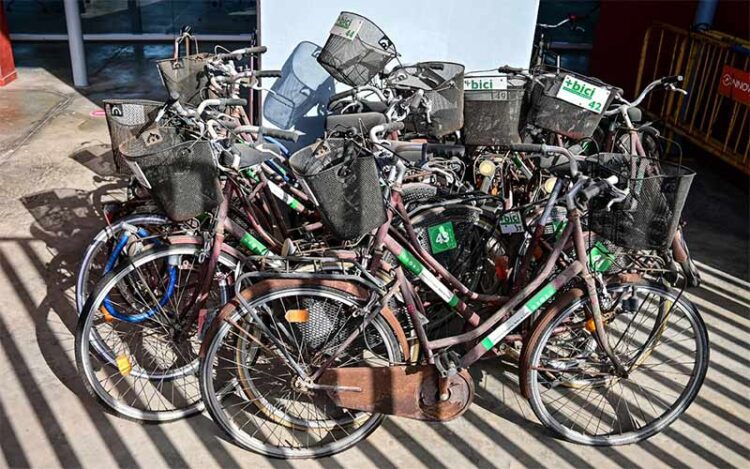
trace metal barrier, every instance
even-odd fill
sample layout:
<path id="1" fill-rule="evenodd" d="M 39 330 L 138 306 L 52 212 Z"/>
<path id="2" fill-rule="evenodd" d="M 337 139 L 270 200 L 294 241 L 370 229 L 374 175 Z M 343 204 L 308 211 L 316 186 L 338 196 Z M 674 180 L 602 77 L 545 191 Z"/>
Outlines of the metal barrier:
<path id="1" fill-rule="evenodd" d="M 644 39 L 635 90 L 662 76 L 673 75 L 684 75 L 685 79 L 683 86 L 688 92 L 687 96 L 674 93 L 652 93 L 643 105 L 644 109 L 650 113 L 660 116 L 668 129 L 677 133 L 746 173 L 750 175 L 750 119 L 750 42 L 714 31 L 698 32 L 687 31 L 667 24 L 657 23 L 649 28 Z"/>

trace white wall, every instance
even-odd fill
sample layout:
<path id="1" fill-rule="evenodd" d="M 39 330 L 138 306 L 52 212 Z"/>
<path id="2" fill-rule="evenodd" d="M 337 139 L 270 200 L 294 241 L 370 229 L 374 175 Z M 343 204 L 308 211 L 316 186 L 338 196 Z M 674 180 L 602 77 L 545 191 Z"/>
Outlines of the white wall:
<path id="1" fill-rule="evenodd" d="M 265 70 L 280 69 L 299 42 L 308 41 L 324 46 L 333 25 L 341 11 L 350 11 L 367 17 L 381 28 L 396 46 L 403 63 L 433 60 L 450 61 L 463 64 L 467 71 L 494 69 L 501 65 L 527 67 L 530 59 L 539 0 L 316 0 L 261 0 L 261 43 L 269 48 L 263 56 L 262 65 Z M 296 121 L 295 128 L 307 134 L 296 144 L 286 143 L 290 150 L 309 144 L 322 134 L 325 120 L 312 109 L 306 118 Z M 271 82 L 264 79 L 264 86 L 270 86 Z M 339 90 L 347 87 L 338 83 Z M 266 119 L 263 125 L 271 125 Z"/>
<path id="2" fill-rule="evenodd" d="M 342 10 L 351 11 L 367 17 L 380 27 L 395 44 L 404 62 L 431 60 L 447 60 L 464 64 L 467 71 L 493 68 L 500 65 L 527 66 L 530 58 L 539 0 L 323 0 L 261 0 L 262 43 L 270 49 L 263 57 L 263 67 L 267 69 L 280 67 L 296 45 L 304 40 L 323 45 L 334 22 Z"/>

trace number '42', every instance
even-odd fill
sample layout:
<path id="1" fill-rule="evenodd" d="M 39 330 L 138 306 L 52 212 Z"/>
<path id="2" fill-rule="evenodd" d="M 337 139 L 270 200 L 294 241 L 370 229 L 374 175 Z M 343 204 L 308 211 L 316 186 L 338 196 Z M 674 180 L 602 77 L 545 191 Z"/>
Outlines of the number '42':
<path id="1" fill-rule="evenodd" d="M 588 107 L 593 110 L 599 112 L 601 111 L 602 105 L 600 102 L 595 101 L 591 101 L 590 103 L 589 101 Z"/>

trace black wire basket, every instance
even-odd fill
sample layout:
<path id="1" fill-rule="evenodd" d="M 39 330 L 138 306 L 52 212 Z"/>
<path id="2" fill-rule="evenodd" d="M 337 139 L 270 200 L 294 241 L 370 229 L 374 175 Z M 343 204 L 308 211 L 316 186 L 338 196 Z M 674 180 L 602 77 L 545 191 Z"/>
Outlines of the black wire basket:
<path id="1" fill-rule="evenodd" d="M 525 116 L 527 109 L 527 102 L 526 95 L 528 80 L 524 76 L 504 75 L 485 76 L 475 75 L 464 79 L 464 123 L 463 132 L 466 145 L 489 146 L 504 145 L 522 142 L 519 133 L 521 128 L 525 125 Z"/>
<path id="2" fill-rule="evenodd" d="M 670 246 L 679 222 L 695 172 L 679 164 L 643 157 L 610 153 L 601 153 L 589 159 L 587 172 L 598 177 L 607 177 L 615 174 L 619 178 L 618 186 L 628 188 L 630 192 L 625 202 L 614 204 L 609 211 L 606 207 L 609 198 L 596 198 L 589 203 L 589 229 L 621 247 L 636 250 L 665 250 Z"/>
<path id="3" fill-rule="evenodd" d="M 463 88 L 464 66 L 459 64 L 447 62 L 422 62 L 414 65 L 401 66 L 396 68 L 389 74 L 388 81 L 399 90 L 406 91 L 410 94 L 419 90 L 424 91 L 424 102 L 428 103 L 429 108 L 421 107 L 416 111 L 410 112 L 404 121 L 407 131 L 438 137 L 460 130 L 463 126 L 464 114 L 464 92 Z"/>
<path id="4" fill-rule="evenodd" d="M 141 184 L 148 188 L 157 205 L 174 221 L 184 221 L 211 210 L 220 204 L 222 199 L 218 170 L 215 164 L 210 142 L 189 139 L 184 137 L 173 127 L 154 127 L 127 141 L 120 146 L 120 151 L 131 170 Z"/>
<path id="5" fill-rule="evenodd" d="M 597 79 L 583 76 L 567 71 L 551 75 L 545 75 L 536 77 L 531 88 L 529 122 L 540 128 L 557 133 L 570 138 L 578 140 L 591 137 L 601 120 L 603 113 L 611 104 L 616 94 L 617 89 Z"/>
<path id="6" fill-rule="evenodd" d="M 374 157 L 362 155 L 359 146 L 349 140 L 332 138 L 304 147 L 292 155 L 289 161 L 291 167 L 300 178 L 303 185 L 318 207 L 323 221 L 336 237 L 343 240 L 353 240 L 365 235 L 386 222 L 385 206 L 382 191 L 380 187 L 378 171 Z"/>
<path id="7" fill-rule="evenodd" d="M 206 65 L 210 55 L 205 53 L 199 53 L 180 57 L 160 60 L 156 62 L 162 81 L 170 96 L 177 94 L 181 103 L 196 106 L 203 100 L 215 97 L 209 90 L 209 78 Z"/>
<path id="8" fill-rule="evenodd" d="M 397 54 L 395 46 L 381 29 L 367 18 L 350 12 L 342 12 L 330 32 L 329 37 L 318 57 L 318 61 L 337 81 L 353 87 L 366 84 L 379 73 L 383 71 L 387 63 L 391 61 Z"/>
<path id="9" fill-rule="evenodd" d="M 151 126 L 159 110 L 164 104 L 160 102 L 148 100 L 108 99 L 103 101 L 106 120 L 110 135 L 112 156 L 117 173 L 130 174 L 128 166 L 119 150 L 120 145 L 130 139 L 137 136 Z"/>

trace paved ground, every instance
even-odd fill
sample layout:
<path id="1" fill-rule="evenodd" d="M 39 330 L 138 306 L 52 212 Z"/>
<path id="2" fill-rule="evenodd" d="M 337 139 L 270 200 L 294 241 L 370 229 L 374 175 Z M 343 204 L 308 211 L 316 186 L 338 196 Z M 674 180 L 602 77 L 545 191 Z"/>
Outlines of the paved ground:
<path id="1" fill-rule="evenodd" d="M 19 80 L 0 92 L 0 360 L 0 466 L 71 467 L 79 466 L 208 467 L 298 466 L 353 467 L 369 466 L 386 467 L 402 466 L 457 467 L 471 466 L 634 467 L 721 466 L 750 467 L 750 423 L 747 350 L 750 339 L 748 264 L 748 196 L 746 182 L 697 159 L 691 162 L 701 170 L 687 210 L 689 243 L 704 270 L 705 286 L 691 295 L 708 323 L 712 342 L 712 362 L 703 391 L 685 416 L 666 431 L 639 445 L 612 449 L 591 448 L 561 442 L 548 435 L 535 420 L 529 408 L 516 391 L 512 373 L 497 366 L 486 366 L 476 404 L 459 421 L 437 425 L 391 418 L 365 442 L 340 456 L 304 464 L 271 461 L 241 450 L 227 442 L 205 415 L 166 425 L 138 425 L 106 414 L 84 394 L 74 366 L 72 334 L 75 316 L 70 291 L 78 257 L 91 232 L 99 228 L 94 207 L 117 184 L 107 176 L 107 129 L 103 118 L 91 115 L 102 96 L 115 93 L 160 95 L 148 66 L 126 75 L 133 49 L 107 46 L 90 54 L 93 87 L 82 96 L 66 86 L 67 74 L 38 68 L 22 50 L 16 53 L 30 66 L 19 69 Z M 144 53 L 158 55 L 158 47 Z"/>

